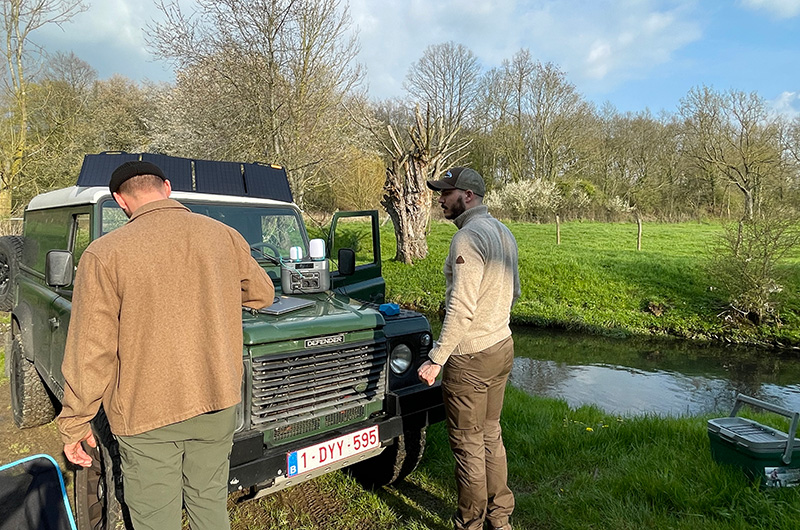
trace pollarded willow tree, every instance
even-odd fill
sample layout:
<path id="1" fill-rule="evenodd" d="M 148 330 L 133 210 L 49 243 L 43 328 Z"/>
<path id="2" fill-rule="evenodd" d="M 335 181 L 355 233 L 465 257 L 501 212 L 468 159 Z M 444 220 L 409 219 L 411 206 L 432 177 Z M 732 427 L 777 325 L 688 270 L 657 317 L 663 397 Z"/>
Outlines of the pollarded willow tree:
<path id="1" fill-rule="evenodd" d="M 371 127 L 388 159 L 382 204 L 393 222 L 397 243 L 396 260 L 409 263 L 428 256 L 427 236 L 433 194 L 426 184 L 427 180 L 437 178 L 449 166 L 457 164 L 463 157 L 470 142 L 461 136 L 462 126 L 473 108 L 479 84 L 480 67 L 474 54 L 462 45 L 450 42 L 429 46 L 418 61 L 410 67 L 404 86 L 414 101 L 414 114 L 401 120 L 384 115 L 385 134 Z M 424 115 L 420 108 L 426 108 Z"/>
<path id="2" fill-rule="evenodd" d="M 180 141 L 161 140 L 180 149 L 176 154 L 279 163 L 287 167 L 295 200 L 302 205 L 306 191 L 313 185 L 325 166 L 335 167 L 342 143 L 342 136 L 352 125 L 341 104 L 356 88 L 363 76 L 354 61 L 358 49 L 356 40 L 348 35 L 351 19 L 339 0 L 197 0 L 195 10 L 189 14 L 183 12 L 177 1 L 162 1 L 159 5 L 165 19 L 150 26 L 151 46 L 157 55 L 173 62 L 177 71 L 176 92 L 168 101 L 172 105 L 170 122 L 175 125 Z"/>
<path id="3" fill-rule="evenodd" d="M 447 130 L 442 117 L 434 117 L 428 108 L 424 114 L 417 105 L 412 114 L 404 104 L 396 101 L 389 101 L 384 103 L 372 113 L 365 113 L 360 120 L 354 115 L 354 119 L 371 134 L 388 163 L 386 169 L 386 176 L 382 204 L 392 220 L 397 244 L 394 260 L 409 264 L 426 257 L 428 252 L 427 237 L 433 194 L 426 184 L 427 179 L 437 179 L 446 168 L 456 164 L 463 158 L 470 141 L 456 139 L 459 129 Z"/>
<path id="4" fill-rule="evenodd" d="M 416 106 L 413 125 L 409 126 L 402 136 L 391 124 L 387 128 L 389 141 L 383 145 L 390 158 L 390 164 L 387 168 L 382 204 L 393 221 L 397 243 L 395 260 L 409 264 L 416 260 L 426 258 L 428 251 L 427 234 L 431 211 L 432 193 L 425 182 L 429 179 L 435 179 L 450 165 L 456 164 L 469 142 L 456 140 L 458 129 L 447 130 L 443 117 L 433 118 L 429 110 L 424 114 Z"/>

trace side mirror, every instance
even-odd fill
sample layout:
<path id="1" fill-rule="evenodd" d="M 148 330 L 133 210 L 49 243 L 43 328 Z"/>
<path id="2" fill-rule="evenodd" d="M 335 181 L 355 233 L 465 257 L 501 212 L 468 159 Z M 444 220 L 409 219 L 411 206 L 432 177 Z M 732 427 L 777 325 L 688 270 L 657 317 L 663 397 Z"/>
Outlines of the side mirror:
<path id="1" fill-rule="evenodd" d="M 355 250 L 348 248 L 341 248 L 338 252 L 338 271 L 340 275 L 347 276 L 353 275 L 355 271 Z"/>
<path id="2" fill-rule="evenodd" d="M 71 285 L 73 281 L 74 264 L 72 252 L 64 250 L 52 250 L 47 253 L 46 258 L 45 270 L 46 282 L 50 287 L 65 287 Z"/>

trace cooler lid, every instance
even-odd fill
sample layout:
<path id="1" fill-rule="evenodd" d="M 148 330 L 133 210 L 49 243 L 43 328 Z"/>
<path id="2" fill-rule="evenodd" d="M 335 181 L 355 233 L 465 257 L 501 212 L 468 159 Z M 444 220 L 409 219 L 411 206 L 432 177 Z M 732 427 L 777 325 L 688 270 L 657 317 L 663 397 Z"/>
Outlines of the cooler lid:
<path id="1" fill-rule="evenodd" d="M 782 452 L 786 447 L 788 439 L 787 434 L 749 419 L 738 417 L 727 417 L 708 420 L 708 432 L 717 434 L 722 438 L 735 444 L 743 446 L 754 452 Z M 795 438 L 794 447 L 800 448 L 800 440 Z"/>

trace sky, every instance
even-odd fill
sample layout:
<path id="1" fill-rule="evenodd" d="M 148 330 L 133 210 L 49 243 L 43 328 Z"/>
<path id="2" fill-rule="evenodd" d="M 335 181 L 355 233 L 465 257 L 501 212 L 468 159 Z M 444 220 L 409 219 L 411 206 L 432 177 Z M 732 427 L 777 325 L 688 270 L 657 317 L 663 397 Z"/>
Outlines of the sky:
<path id="1" fill-rule="evenodd" d="M 368 92 L 373 99 L 404 96 L 403 84 L 409 67 L 420 58 L 428 46 L 451 41 L 471 49 L 484 70 L 500 66 L 522 48 L 528 49 L 536 60 L 554 63 L 581 94 L 599 107 L 608 102 L 621 112 L 676 112 L 683 97 L 693 88 L 705 85 L 720 91 L 756 92 L 776 111 L 792 118 L 800 115 L 800 0 L 349 0 L 349 12 L 361 46 L 358 61 L 365 67 Z M 72 52 L 95 68 L 103 80 L 116 73 L 138 81 L 171 81 L 175 78 L 169 65 L 159 62 L 148 52 L 145 27 L 161 16 L 152 0 L 85 0 L 90 8 L 59 28 L 53 25 L 36 30 L 29 38 L 49 52 Z M 179 0 L 183 6 L 191 7 L 193 0 Z"/>

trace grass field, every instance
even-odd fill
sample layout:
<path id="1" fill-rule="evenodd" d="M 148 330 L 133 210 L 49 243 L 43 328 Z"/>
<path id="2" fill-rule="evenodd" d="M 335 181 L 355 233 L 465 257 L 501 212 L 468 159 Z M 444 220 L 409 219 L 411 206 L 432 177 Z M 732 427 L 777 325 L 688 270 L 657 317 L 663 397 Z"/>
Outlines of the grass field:
<path id="1" fill-rule="evenodd" d="M 518 500 L 513 522 L 517 530 L 626 529 L 656 528 L 694 530 L 796 529 L 800 520 L 800 488 L 759 490 L 737 469 L 715 463 L 710 454 L 705 417 L 615 417 L 590 406 L 572 409 L 563 401 L 532 397 L 509 385 L 502 420 L 509 461 L 510 484 Z M 643 251 L 636 251 L 636 227 L 632 224 L 564 223 L 561 246 L 556 246 L 553 225 L 509 224 L 520 245 L 523 296 L 512 313 L 515 322 L 619 335 L 666 334 L 712 340 L 798 342 L 800 304 L 796 295 L 800 274 L 793 274 L 782 314 L 783 328 L 729 329 L 717 316 L 725 304 L 725 297 L 715 286 L 713 275 L 705 269 L 708 249 L 721 226 L 712 224 L 644 225 Z M 428 430 L 428 447 L 420 467 L 405 481 L 374 493 L 363 489 L 343 472 L 334 473 L 259 500 L 231 506 L 232 530 L 294 528 L 308 530 L 449 530 L 456 502 L 453 460 L 443 423 Z M 389 260 L 394 254 L 394 237 L 389 225 L 381 235 L 389 299 L 433 313 L 439 312 L 445 292 L 441 269 L 455 226 L 437 221 L 431 227 L 429 257 L 411 267 Z M 758 420 L 787 431 L 787 426 L 776 416 L 757 416 Z M 646 309 L 652 301 L 666 310 L 659 318 Z"/>
<path id="2" fill-rule="evenodd" d="M 581 529 L 636 530 L 644 528 L 695 530 L 796 529 L 800 518 L 800 491 L 794 488 L 760 490 L 736 468 L 718 465 L 711 458 L 705 418 L 617 418 L 589 406 L 573 410 L 560 401 L 531 397 L 509 386 L 502 422 L 509 459 L 510 484 L 518 501 L 512 522 L 517 530 Z M 249 528 L 275 529 L 288 527 L 308 529 L 449 530 L 456 500 L 452 457 L 443 423 L 429 428 L 429 445 L 421 465 L 404 483 L 375 492 L 366 491 L 341 472 L 318 479 L 308 486 L 331 502 L 326 507 L 302 506 L 308 491 L 300 488 L 237 507 L 232 514 L 233 530 Z M 759 421 L 772 422 L 775 418 L 758 416 Z"/>
<path id="3" fill-rule="evenodd" d="M 722 230 L 721 225 L 704 223 L 644 224 L 641 252 L 636 250 L 636 225 L 631 223 L 570 222 L 561 224 L 561 245 L 556 245 L 555 226 L 524 223 L 508 223 L 518 242 L 520 253 L 520 272 L 523 294 L 512 312 L 512 322 L 622 336 L 637 334 L 669 335 L 704 340 L 800 345 L 800 273 L 796 269 L 800 253 L 796 253 L 785 265 L 790 271 L 789 283 L 784 285 L 780 326 L 743 327 L 730 325 L 718 316 L 727 306 L 727 298 L 707 266 L 712 247 Z M 445 286 L 441 270 L 455 226 L 448 222 L 433 222 L 428 240 L 429 256 L 411 266 L 390 260 L 395 251 L 394 235 L 389 225 L 382 234 L 384 275 L 387 282 L 387 298 L 429 313 L 438 313 L 442 308 Z M 655 306 L 664 311 L 657 317 L 649 308 Z"/>

